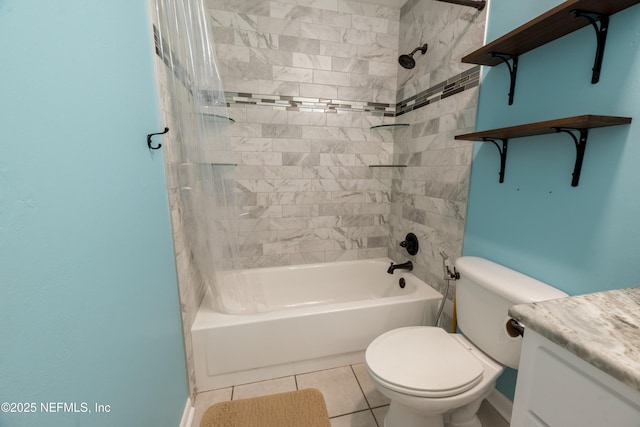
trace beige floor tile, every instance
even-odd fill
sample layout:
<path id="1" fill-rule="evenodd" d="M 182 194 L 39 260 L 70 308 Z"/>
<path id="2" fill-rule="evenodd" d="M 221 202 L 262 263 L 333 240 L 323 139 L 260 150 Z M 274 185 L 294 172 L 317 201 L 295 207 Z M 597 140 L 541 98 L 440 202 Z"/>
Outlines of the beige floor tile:
<path id="1" fill-rule="evenodd" d="M 482 423 L 483 427 L 509 427 L 508 423 L 485 399 L 482 403 L 478 412 L 478 417 Z"/>
<path id="2" fill-rule="evenodd" d="M 353 370 L 362 389 L 366 397 L 368 403 L 371 408 L 390 404 L 390 400 L 376 389 L 375 385 L 366 369 L 366 365 L 363 363 L 361 364 L 352 365 Z"/>
<path id="3" fill-rule="evenodd" d="M 379 408 L 372 409 L 373 414 L 379 426 L 384 426 L 384 419 L 388 411 L 389 407 L 388 404 L 387 406 L 377 407 Z"/>
<path id="4" fill-rule="evenodd" d="M 196 396 L 193 427 L 199 426 L 203 413 L 213 404 L 225 401 L 266 395 L 313 387 L 317 388 L 323 393 L 331 421 L 331 427 L 375 427 L 384 425 L 384 418 L 388 410 L 388 399 L 378 392 L 368 375 L 364 363 L 350 366 L 281 378 L 201 393 Z M 481 405 L 478 416 L 484 427 L 509 427 L 508 422 L 485 400 Z"/>
<path id="5" fill-rule="evenodd" d="M 487 401 L 483 401 L 479 411 L 478 410 L 478 415 L 483 427 L 509 427 L 508 423 Z M 379 426 L 384 426 L 384 418 L 388 410 L 389 406 L 382 406 L 384 407 L 374 408 L 372 411 Z"/>
<path id="6" fill-rule="evenodd" d="M 364 411 L 355 413 L 341 416 L 330 419 L 331 427 L 378 427 L 378 426 L 370 410 L 366 410 Z"/>
<path id="7" fill-rule="evenodd" d="M 318 388 L 322 393 L 326 402 L 329 416 L 333 417 L 363 410 L 368 409 L 364 396 L 352 371 L 350 366 L 345 366 L 340 368 L 325 370 L 296 376 L 298 389 L 311 388 Z"/>
<path id="8" fill-rule="evenodd" d="M 296 390 L 295 376 L 290 376 L 281 378 L 236 386 L 233 389 L 233 400 L 234 400 L 256 397 L 292 391 Z"/>
<path id="9" fill-rule="evenodd" d="M 195 407 L 194 416 L 192 424 L 193 427 L 199 426 L 203 415 L 209 407 L 217 403 L 231 400 L 232 392 L 232 387 L 205 392 L 197 394 L 194 407 Z"/>

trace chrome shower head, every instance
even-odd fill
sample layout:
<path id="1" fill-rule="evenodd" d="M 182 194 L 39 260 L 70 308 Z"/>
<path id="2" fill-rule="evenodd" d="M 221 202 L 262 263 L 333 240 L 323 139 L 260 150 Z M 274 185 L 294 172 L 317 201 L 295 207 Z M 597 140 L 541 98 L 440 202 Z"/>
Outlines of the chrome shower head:
<path id="1" fill-rule="evenodd" d="M 409 54 L 405 54 L 398 57 L 398 62 L 403 68 L 410 69 L 414 68 L 416 64 L 413 56 L 417 51 L 421 51 L 422 55 L 426 53 L 428 46 L 425 42 L 425 44 L 421 46 L 416 48 Z"/>

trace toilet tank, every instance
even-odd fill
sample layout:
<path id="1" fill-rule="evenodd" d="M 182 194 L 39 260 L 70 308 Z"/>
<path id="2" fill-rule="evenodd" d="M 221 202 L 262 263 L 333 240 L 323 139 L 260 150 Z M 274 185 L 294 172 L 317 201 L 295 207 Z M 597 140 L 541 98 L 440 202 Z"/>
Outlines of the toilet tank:
<path id="1" fill-rule="evenodd" d="M 483 258 L 469 256 L 458 258 L 455 265 L 460 277 L 456 282 L 456 305 L 457 323 L 462 333 L 484 352 L 500 363 L 517 369 L 519 363 L 522 340 L 521 336 L 511 337 L 505 326 L 509 320 L 508 310 L 512 305 L 566 297 L 567 294 L 551 286 L 518 272 Z"/>

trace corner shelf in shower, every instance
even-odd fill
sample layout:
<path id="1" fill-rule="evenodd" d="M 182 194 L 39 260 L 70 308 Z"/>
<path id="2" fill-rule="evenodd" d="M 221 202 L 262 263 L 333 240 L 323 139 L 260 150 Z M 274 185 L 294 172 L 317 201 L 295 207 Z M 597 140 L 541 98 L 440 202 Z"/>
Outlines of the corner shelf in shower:
<path id="1" fill-rule="evenodd" d="M 513 98 L 517 73 L 518 57 L 523 54 L 564 36 L 590 24 L 594 27 L 596 32 L 597 48 L 591 83 L 597 83 L 599 79 L 609 20 L 609 16 L 637 4 L 640 0 L 568 0 L 563 3 L 501 37 L 462 58 L 462 62 L 490 66 L 494 66 L 504 62 L 509 69 L 510 79 L 509 106 L 513 103 Z"/>
<path id="2" fill-rule="evenodd" d="M 235 121 L 233 118 L 220 115 L 216 114 L 208 113 L 203 113 L 199 113 L 206 118 L 210 118 L 218 120 L 227 121 L 229 121 L 231 123 L 235 123 Z"/>
<path id="3" fill-rule="evenodd" d="M 370 128 L 371 130 L 375 129 L 379 129 L 379 130 L 383 129 L 394 130 L 405 128 L 411 126 L 408 124 L 404 123 L 401 123 L 397 124 L 386 124 L 371 126 Z"/>
<path id="4" fill-rule="evenodd" d="M 381 165 L 370 165 L 367 167 L 372 168 L 404 168 L 408 167 L 406 165 L 394 164 L 385 164 Z"/>
<path id="5" fill-rule="evenodd" d="M 631 123 L 632 119 L 628 117 L 602 116 L 595 115 L 578 116 L 508 127 L 472 133 L 455 136 L 455 140 L 462 140 L 492 142 L 498 149 L 500 156 L 500 162 L 499 182 L 503 183 L 505 169 L 508 143 L 508 139 L 563 132 L 570 135 L 576 145 L 576 158 L 571 186 L 578 186 L 584 154 L 588 136 L 588 129 L 595 128 L 620 125 Z M 502 141 L 501 145 L 496 141 Z"/>

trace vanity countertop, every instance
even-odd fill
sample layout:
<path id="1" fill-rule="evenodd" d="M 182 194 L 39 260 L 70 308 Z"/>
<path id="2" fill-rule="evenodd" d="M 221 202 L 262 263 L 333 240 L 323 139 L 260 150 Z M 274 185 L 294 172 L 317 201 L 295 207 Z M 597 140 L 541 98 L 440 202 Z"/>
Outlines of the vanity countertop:
<path id="1" fill-rule="evenodd" d="M 521 322 L 529 328 L 634 389 L 640 391 L 640 287 L 637 287 L 569 297 L 527 304 L 516 305 L 510 308 L 509 315 Z"/>

